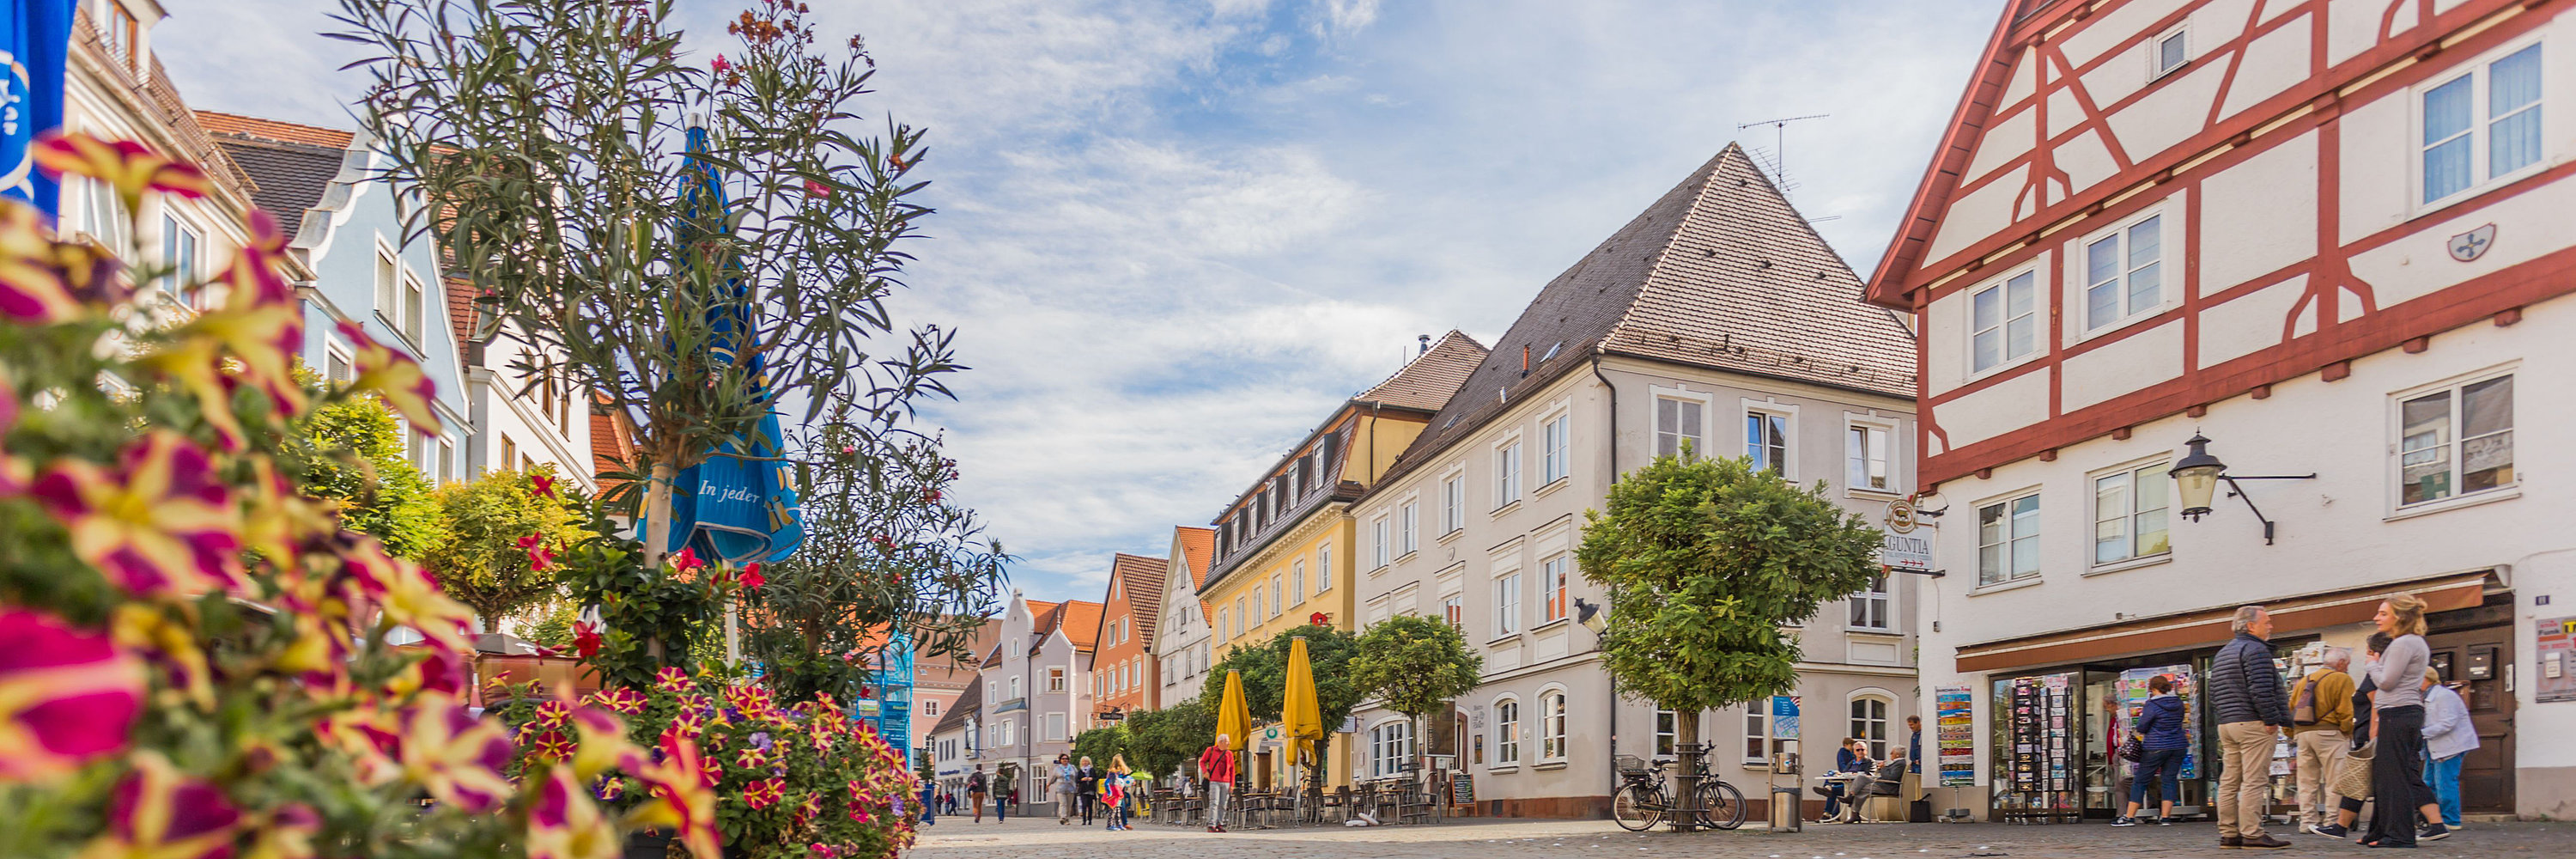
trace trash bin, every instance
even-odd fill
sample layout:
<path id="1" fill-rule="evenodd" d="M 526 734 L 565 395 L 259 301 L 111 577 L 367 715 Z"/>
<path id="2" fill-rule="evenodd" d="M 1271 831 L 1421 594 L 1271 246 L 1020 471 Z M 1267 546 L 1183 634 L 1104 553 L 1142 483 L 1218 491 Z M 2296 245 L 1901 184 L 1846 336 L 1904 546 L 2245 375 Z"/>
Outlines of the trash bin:
<path id="1" fill-rule="evenodd" d="M 1772 832 L 1802 832 L 1801 795 L 1799 788 L 1794 786 L 1774 786 L 1771 792 L 1769 825 Z"/>

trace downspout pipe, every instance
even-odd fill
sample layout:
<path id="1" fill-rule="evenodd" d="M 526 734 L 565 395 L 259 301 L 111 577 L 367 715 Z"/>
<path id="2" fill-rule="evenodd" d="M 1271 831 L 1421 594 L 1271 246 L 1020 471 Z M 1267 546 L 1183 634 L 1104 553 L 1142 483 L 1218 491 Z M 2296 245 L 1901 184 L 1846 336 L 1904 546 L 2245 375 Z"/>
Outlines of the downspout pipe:
<path id="1" fill-rule="evenodd" d="M 1608 396 L 1608 439 L 1607 452 L 1614 485 L 1620 474 L 1617 468 L 1618 420 L 1618 403 L 1616 387 L 1601 370 L 1602 349 L 1596 345 L 1591 363 L 1592 373 L 1603 386 Z M 1610 685 L 1608 729 L 1610 758 L 1615 760 L 1618 734 L 1619 699 L 1615 674 L 1609 674 Z M 1614 804 L 1620 785 L 1620 775 L 1615 765 L 1609 771 L 1611 794 Z M 1605 594 L 1601 611 L 1609 611 L 1608 599 Z M 1608 669 L 1605 652 L 1602 659 L 1606 675 Z M 1596 651 L 1601 646 L 1596 634 Z"/>

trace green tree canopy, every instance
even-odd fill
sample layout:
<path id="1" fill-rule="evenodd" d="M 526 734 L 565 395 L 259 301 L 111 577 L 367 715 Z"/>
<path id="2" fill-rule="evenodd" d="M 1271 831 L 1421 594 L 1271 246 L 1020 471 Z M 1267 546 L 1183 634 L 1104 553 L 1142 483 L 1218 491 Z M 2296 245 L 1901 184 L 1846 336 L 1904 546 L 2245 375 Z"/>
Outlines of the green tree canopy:
<path id="1" fill-rule="evenodd" d="M 1106 727 L 1087 730 L 1078 734 L 1073 745 L 1072 754 L 1077 764 L 1082 757 L 1090 757 L 1095 764 L 1105 770 L 1113 756 L 1130 752 L 1133 741 L 1131 731 L 1124 724 L 1114 724 Z M 1132 758 L 1129 762 L 1132 770 L 1134 763 Z"/>
<path id="2" fill-rule="evenodd" d="M 407 461 L 403 429 L 391 410 L 373 396 L 340 399 L 321 405 L 295 423 L 301 445 L 289 444 L 283 457 L 306 471 L 301 486 L 307 494 L 337 503 L 344 526 L 377 537 L 397 556 L 418 560 L 441 538 L 441 516 L 428 481 Z"/>
<path id="3" fill-rule="evenodd" d="M 1679 742 L 1697 742 L 1700 711 L 1787 692 L 1797 683 L 1798 642 L 1781 630 L 1813 618 L 1822 603 L 1860 591 L 1880 573 L 1873 557 L 1882 540 L 1878 531 L 1828 499 L 1823 481 L 1804 490 L 1743 458 L 1661 458 L 1613 484 L 1605 512 L 1591 510 L 1577 557 L 1586 580 L 1607 588 L 1609 612 L 1603 647 L 1606 663 L 1625 689 L 1677 713 Z"/>
<path id="4" fill-rule="evenodd" d="M 1171 774 L 1196 758 L 1212 742 L 1215 729 L 1214 713 L 1202 698 L 1184 700 L 1160 710 L 1142 711 L 1131 714 L 1124 726 L 1129 735 L 1127 751 L 1129 764 L 1137 771 L 1161 778 Z"/>
<path id="5" fill-rule="evenodd" d="M 530 548 L 519 545 L 526 537 L 538 537 L 537 550 L 558 554 L 589 536 L 571 507 L 560 497 L 539 496 L 529 473 L 491 470 L 473 481 L 447 484 L 437 491 L 436 499 L 443 527 L 440 537 L 421 557 L 450 596 L 477 610 L 487 631 L 497 631 L 499 620 L 562 592 L 554 570 L 537 568 Z M 551 466 L 540 466 L 538 473 L 551 477 Z M 568 481 L 555 487 L 558 494 L 570 489 Z"/>
<path id="6" fill-rule="evenodd" d="M 1358 655 L 1348 664 L 1349 680 L 1366 694 L 1378 696 L 1389 709 L 1419 719 L 1449 701 L 1474 689 L 1480 682 L 1482 658 L 1470 650 L 1457 629 L 1442 621 L 1413 615 L 1399 615 L 1373 625 L 1358 638 Z"/>
<path id="7" fill-rule="evenodd" d="M 1336 730 L 1368 693 L 1352 680 L 1348 664 L 1359 654 L 1358 637 L 1331 627 L 1310 625 L 1283 630 L 1267 642 L 1236 648 L 1212 668 L 1200 701 L 1211 715 L 1219 710 L 1227 670 L 1241 670 L 1246 703 L 1254 720 L 1277 721 L 1281 718 L 1288 655 L 1293 638 L 1306 637 L 1309 661 L 1317 686 L 1318 708 L 1327 731 Z M 1208 737 L 1200 742 L 1202 748 L 1213 739 L 1213 724 L 1211 720 Z"/>

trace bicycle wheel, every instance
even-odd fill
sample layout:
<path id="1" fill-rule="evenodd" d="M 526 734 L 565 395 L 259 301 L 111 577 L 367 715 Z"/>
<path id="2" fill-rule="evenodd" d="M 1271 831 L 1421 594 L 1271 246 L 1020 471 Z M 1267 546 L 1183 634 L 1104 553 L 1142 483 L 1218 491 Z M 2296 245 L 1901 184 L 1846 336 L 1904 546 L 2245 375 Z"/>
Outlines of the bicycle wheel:
<path id="1" fill-rule="evenodd" d="M 1699 787 L 1699 820 L 1703 827 L 1730 830 L 1737 828 L 1744 822 L 1747 809 L 1740 792 L 1730 784 L 1713 778 Z"/>
<path id="2" fill-rule="evenodd" d="M 1659 791 L 1646 785 L 1633 783 L 1623 787 L 1613 798 L 1613 815 L 1619 826 L 1628 831 L 1637 832 L 1649 830 L 1662 820 L 1665 803 Z"/>

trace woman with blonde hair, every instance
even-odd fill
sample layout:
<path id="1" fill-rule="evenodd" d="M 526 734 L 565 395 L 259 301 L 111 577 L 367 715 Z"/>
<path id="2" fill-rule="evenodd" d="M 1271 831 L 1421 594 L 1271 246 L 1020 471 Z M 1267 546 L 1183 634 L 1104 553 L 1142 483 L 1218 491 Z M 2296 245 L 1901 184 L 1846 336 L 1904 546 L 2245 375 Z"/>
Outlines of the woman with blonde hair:
<path id="1" fill-rule="evenodd" d="M 2374 732 L 2377 749 L 2373 758 L 2373 792 L 2378 801 L 2362 843 L 2369 847 L 2412 848 L 2420 840 L 2439 840 L 2448 837 L 2434 793 L 2425 778 L 2425 709 L 2424 682 L 2429 666 L 2429 647 L 2424 638 L 2426 602 L 2411 594 L 2396 594 L 2382 602 L 2373 618 L 2379 630 L 2393 639 L 2372 671 Z"/>
<path id="2" fill-rule="evenodd" d="M 1113 754 L 1103 785 L 1104 801 L 1108 804 L 1107 827 L 1109 831 L 1130 830 L 1128 808 L 1129 793 L 1134 789 L 1131 770 L 1124 760 L 1123 754 Z"/>

